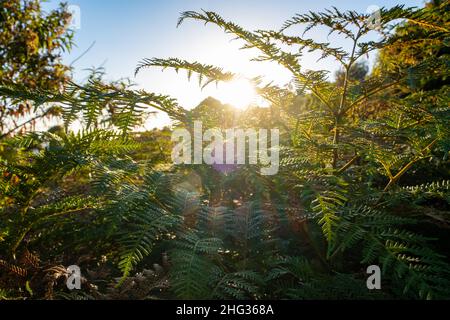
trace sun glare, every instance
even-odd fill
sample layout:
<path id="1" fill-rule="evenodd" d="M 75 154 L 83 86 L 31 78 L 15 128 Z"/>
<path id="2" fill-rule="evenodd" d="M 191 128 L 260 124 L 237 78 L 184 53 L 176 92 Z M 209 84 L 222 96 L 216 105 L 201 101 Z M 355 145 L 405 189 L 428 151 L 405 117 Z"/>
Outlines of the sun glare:
<path id="1" fill-rule="evenodd" d="M 239 109 L 244 109 L 251 105 L 256 103 L 258 99 L 258 96 L 252 84 L 246 79 L 241 78 L 232 81 L 219 84 L 215 96 L 218 99 L 223 103 L 228 103 Z"/>

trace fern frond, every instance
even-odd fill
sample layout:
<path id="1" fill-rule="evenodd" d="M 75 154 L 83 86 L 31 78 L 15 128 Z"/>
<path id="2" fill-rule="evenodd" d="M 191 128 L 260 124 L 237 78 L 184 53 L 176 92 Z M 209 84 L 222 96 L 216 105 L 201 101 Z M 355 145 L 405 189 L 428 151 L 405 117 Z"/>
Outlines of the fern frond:
<path id="1" fill-rule="evenodd" d="M 199 85 L 203 88 L 214 81 L 217 85 L 220 82 L 226 82 L 232 80 L 236 77 L 236 74 L 229 72 L 224 72 L 222 68 L 216 67 L 215 66 L 202 64 L 198 62 L 189 62 L 185 60 L 181 60 L 176 58 L 161 59 L 157 58 L 150 59 L 145 59 L 140 63 L 136 69 L 135 74 L 139 73 L 140 70 L 144 68 L 155 67 L 162 67 L 163 69 L 170 68 L 174 69 L 177 73 L 180 69 L 182 70 L 186 70 L 188 75 L 189 81 L 194 73 L 198 75 L 198 79 Z"/>
<path id="2" fill-rule="evenodd" d="M 213 260 L 218 254 L 218 252 L 222 245 L 222 240 L 215 238 L 207 238 L 203 239 L 198 237 L 194 232 L 183 233 L 177 242 L 176 247 L 170 254 L 170 256 L 173 266 L 170 273 L 170 277 L 172 285 L 172 289 L 178 298 L 187 299 L 203 299 L 209 296 L 211 280 L 213 276 L 220 272 Z"/>

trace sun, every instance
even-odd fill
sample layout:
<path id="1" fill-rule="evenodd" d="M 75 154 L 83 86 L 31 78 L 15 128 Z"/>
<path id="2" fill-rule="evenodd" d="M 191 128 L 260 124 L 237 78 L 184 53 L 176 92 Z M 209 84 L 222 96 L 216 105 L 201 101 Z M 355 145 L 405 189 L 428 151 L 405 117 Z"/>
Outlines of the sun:
<path id="1" fill-rule="evenodd" d="M 259 97 L 258 96 L 254 87 L 250 81 L 244 78 L 239 78 L 228 82 L 220 83 L 217 88 L 217 93 L 216 91 L 215 97 L 223 103 L 227 103 L 239 109 L 244 109 L 253 104 L 257 103 Z"/>

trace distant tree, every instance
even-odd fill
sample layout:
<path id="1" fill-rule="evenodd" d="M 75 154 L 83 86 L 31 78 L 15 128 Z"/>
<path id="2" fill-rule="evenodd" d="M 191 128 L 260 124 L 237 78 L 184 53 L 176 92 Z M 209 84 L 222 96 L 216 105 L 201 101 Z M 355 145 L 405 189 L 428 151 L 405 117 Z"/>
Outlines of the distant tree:
<path id="1" fill-rule="evenodd" d="M 197 119 L 202 120 L 205 126 L 218 127 L 225 127 L 223 128 L 231 127 L 236 120 L 237 110 L 228 104 L 224 104 L 218 100 L 212 97 L 208 97 L 200 102 L 195 108 L 190 111 L 190 115 L 192 119 Z"/>
<path id="2" fill-rule="evenodd" d="M 155 165 L 167 163 L 170 163 L 172 146 L 171 138 L 172 130 L 168 127 L 164 127 L 160 129 L 155 128 L 144 132 L 140 132 L 133 134 L 133 140 L 137 142 L 138 146 L 131 154 L 134 160 L 141 161 L 146 161 L 148 164 Z"/>
<path id="3" fill-rule="evenodd" d="M 348 77 L 348 80 L 360 82 L 364 80 L 368 74 L 369 70 L 369 68 L 367 64 L 367 61 L 363 60 L 362 61 L 358 61 L 353 64 L 350 69 Z M 344 85 L 345 81 L 345 74 L 346 76 L 345 70 L 341 69 L 335 73 L 335 82 L 337 86 L 341 87 Z"/>
<path id="4" fill-rule="evenodd" d="M 446 72 L 445 63 L 448 65 L 450 51 L 448 41 L 448 32 L 444 31 L 450 25 L 450 16 L 448 13 L 450 9 L 450 2 L 435 0 L 427 3 L 424 10 L 435 22 L 438 25 L 442 26 L 443 30 L 434 30 L 413 22 L 407 21 L 397 27 L 393 36 L 390 44 L 380 50 L 378 61 L 374 69 L 374 74 L 379 74 L 383 72 L 393 72 L 418 65 L 420 63 L 428 63 L 422 67 L 426 72 L 418 73 L 418 77 L 410 77 L 409 84 L 413 87 L 421 87 L 425 89 L 432 89 L 441 87 L 446 84 L 448 85 L 450 80 Z M 434 70 L 431 72 L 425 67 L 430 67 Z M 403 89 L 410 90 L 404 87 Z"/>
<path id="5" fill-rule="evenodd" d="M 59 8 L 48 13 L 42 11 L 40 0 L 0 0 L 0 85 L 5 85 L 12 82 L 20 84 L 29 89 L 37 89 L 58 90 L 69 79 L 68 74 L 70 67 L 63 64 L 61 58 L 61 53 L 72 48 L 73 32 L 67 29 L 71 16 L 66 9 L 65 4 L 61 4 Z M 46 108 L 42 105 L 38 108 L 28 103 L 18 103 L 5 99 L 0 99 L 0 138 L 33 123 L 40 118 L 57 114 L 58 108 Z M 22 116 L 28 118 L 22 119 L 22 123 L 17 123 Z"/>

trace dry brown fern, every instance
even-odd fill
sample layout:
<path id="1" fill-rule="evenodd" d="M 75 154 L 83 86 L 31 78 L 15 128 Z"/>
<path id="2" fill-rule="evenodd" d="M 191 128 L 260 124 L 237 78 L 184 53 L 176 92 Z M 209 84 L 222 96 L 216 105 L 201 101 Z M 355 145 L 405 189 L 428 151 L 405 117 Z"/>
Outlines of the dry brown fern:
<path id="1" fill-rule="evenodd" d="M 141 272 L 137 273 L 133 276 L 125 279 L 119 278 L 114 279 L 114 282 L 110 283 L 107 290 L 107 293 L 100 295 L 102 299 L 113 300 L 130 300 L 128 299 L 136 300 L 155 299 L 153 292 L 154 293 L 164 291 L 169 287 L 168 274 L 168 266 L 167 255 L 163 253 L 162 264 L 153 264 L 153 268 L 145 269 Z"/>

